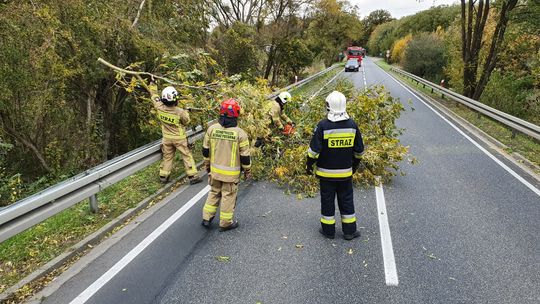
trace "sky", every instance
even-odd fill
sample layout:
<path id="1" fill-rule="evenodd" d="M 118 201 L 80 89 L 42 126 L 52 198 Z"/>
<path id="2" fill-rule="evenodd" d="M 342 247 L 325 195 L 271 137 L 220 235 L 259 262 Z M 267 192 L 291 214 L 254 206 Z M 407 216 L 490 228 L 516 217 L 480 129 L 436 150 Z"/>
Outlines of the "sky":
<path id="1" fill-rule="evenodd" d="M 350 0 L 353 5 L 358 5 L 360 14 L 363 18 L 373 11 L 379 9 L 383 9 L 389 11 L 394 18 L 399 18 L 405 16 L 414 14 L 419 11 L 425 10 L 433 6 L 452 4 L 460 2 L 456 0 Z"/>

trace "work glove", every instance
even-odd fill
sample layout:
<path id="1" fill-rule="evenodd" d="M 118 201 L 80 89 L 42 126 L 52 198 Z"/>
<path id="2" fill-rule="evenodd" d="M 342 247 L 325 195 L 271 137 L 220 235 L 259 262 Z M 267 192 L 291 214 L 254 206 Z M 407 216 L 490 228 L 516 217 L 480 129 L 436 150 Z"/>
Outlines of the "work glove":
<path id="1" fill-rule="evenodd" d="M 261 147 L 263 145 L 264 141 L 264 139 L 262 138 L 257 138 L 254 144 L 254 147 L 257 148 Z"/>
<path id="2" fill-rule="evenodd" d="M 245 180 L 250 180 L 252 177 L 252 173 L 250 168 L 249 170 L 245 170 L 244 172 L 244 176 Z"/>
<path id="3" fill-rule="evenodd" d="M 313 169 L 312 165 L 306 164 L 306 174 L 309 175 L 313 175 Z"/>

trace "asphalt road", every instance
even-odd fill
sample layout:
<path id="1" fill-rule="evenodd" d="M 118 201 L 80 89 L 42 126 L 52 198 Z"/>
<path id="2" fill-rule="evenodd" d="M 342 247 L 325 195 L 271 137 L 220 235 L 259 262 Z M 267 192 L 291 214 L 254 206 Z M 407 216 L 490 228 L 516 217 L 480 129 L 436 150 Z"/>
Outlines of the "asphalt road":
<path id="1" fill-rule="evenodd" d="M 219 233 L 216 226 L 208 232 L 199 225 L 204 196 L 199 200 L 189 200 L 198 193 L 204 194 L 205 185 L 192 186 L 177 194 L 171 202 L 141 224 L 42 302 L 47 303 L 69 303 L 82 293 L 88 296 L 87 303 L 462 303 L 540 303 L 540 197 L 379 68 L 368 57 L 361 72 L 341 74 L 360 87 L 382 84 L 406 105 L 407 110 L 398 121 L 398 125 L 407 129 L 401 140 L 421 162 L 416 165 L 401 164 L 408 175 L 396 177 L 391 184 L 383 185 L 387 213 L 378 211 L 375 189 L 355 189 L 355 201 L 362 237 L 349 243 L 339 237 L 334 240 L 323 239 L 317 232 L 319 225 L 319 198 L 298 200 L 270 183 L 256 183 L 243 188 L 239 197 L 237 216 L 242 226 L 234 231 Z M 382 253 L 382 246 L 387 246 L 387 239 L 381 242 L 381 219 L 386 215 L 388 220 L 398 284 L 389 281 L 392 265 L 384 265 L 389 252 Z M 153 232 L 178 210 L 185 210 L 184 214 L 159 235 Z M 157 238 L 135 256 L 131 250 L 154 233 Z M 495 154 L 497 159 L 538 188 L 523 172 Z M 103 275 L 116 269 L 120 271 L 103 281 Z M 126 261 L 126 256 L 132 258 L 119 270 L 118 264 Z M 410 110 L 409 99 L 415 110 Z"/>

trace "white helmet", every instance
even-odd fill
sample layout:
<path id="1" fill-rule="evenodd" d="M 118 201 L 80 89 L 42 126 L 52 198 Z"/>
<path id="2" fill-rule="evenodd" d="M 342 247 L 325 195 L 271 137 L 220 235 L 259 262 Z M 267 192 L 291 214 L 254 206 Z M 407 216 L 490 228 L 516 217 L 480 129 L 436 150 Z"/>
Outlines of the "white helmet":
<path id="1" fill-rule="evenodd" d="M 337 91 L 334 91 L 328 95 L 326 99 L 328 114 L 327 116 L 330 121 L 335 122 L 341 121 L 349 119 L 349 116 L 346 111 L 346 97 L 342 93 Z"/>
<path id="2" fill-rule="evenodd" d="M 288 102 L 292 97 L 290 93 L 285 91 L 286 92 L 281 92 L 278 96 L 282 103 L 284 104 Z"/>
<path id="3" fill-rule="evenodd" d="M 178 95 L 179 95 L 176 89 L 172 86 L 168 86 L 162 90 L 161 99 L 161 101 L 167 105 L 169 105 L 174 104 L 177 100 Z"/>

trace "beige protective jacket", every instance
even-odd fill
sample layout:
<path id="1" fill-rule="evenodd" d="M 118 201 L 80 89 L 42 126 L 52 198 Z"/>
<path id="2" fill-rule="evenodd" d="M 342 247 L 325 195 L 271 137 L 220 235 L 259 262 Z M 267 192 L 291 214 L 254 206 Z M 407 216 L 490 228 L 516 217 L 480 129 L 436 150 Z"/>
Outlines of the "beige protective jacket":
<path id="1" fill-rule="evenodd" d="M 251 166 L 250 159 L 250 145 L 248 137 L 245 131 L 238 127 L 225 128 L 217 123 L 208 128 L 204 138 L 203 149 L 209 151 L 209 155 L 204 159 L 210 162 L 210 170 L 212 178 L 223 182 L 239 182 L 241 167 L 245 170 L 249 170 Z"/>

